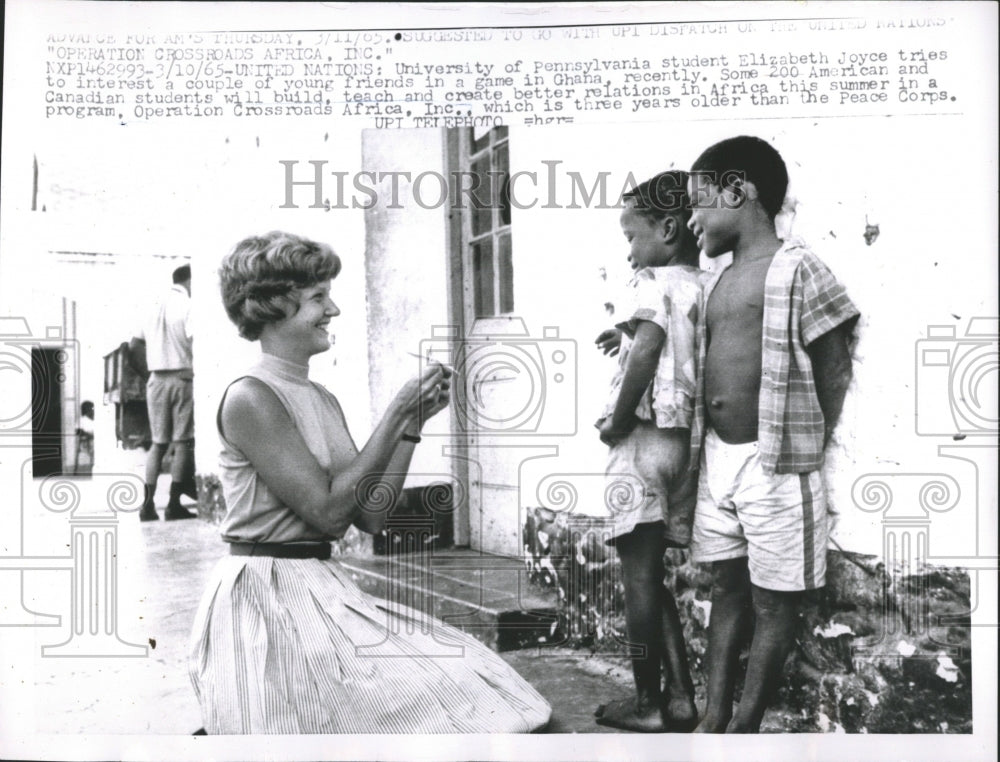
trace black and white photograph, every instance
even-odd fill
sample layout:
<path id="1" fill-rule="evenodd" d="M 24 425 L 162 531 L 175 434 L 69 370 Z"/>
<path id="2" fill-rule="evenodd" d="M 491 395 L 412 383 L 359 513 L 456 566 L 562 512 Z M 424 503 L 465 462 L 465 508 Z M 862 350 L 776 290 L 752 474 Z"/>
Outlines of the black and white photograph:
<path id="1" fill-rule="evenodd" d="M 997 759 L 998 144 L 997 6 L 982 2 L 537 4 L 158 3 L 7 0 L 5 10 L 0 249 L 0 614 L 0 757 L 31 759 Z"/>

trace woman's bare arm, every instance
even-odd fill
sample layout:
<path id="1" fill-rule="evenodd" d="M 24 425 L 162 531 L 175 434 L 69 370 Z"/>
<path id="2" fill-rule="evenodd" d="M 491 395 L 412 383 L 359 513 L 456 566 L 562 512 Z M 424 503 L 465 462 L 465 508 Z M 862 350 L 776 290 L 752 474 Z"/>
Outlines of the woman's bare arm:
<path id="1" fill-rule="evenodd" d="M 412 454 L 413 444 L 400 441 L 404 431 L 419 431 L 419 411 L 423 405 L 426 418 L 441 408 L 431 404 L 435 384 L 448 383 L 442 370 L 429 369 L 422 376 L 408 382 L 396 397 L 364 447 L 353 460 L 330 479 L 312 454 L 285 408 L 266 384 L 250 377 L 242 379 L 229 388 L 222 410 L 222 426 L 226 438 L 246 455 L 267 486 L 284 503 L 310 524 L 333 536 L 342 536 L 349 526 L 356 521 L 369 532 L 378 522 L 378 516 L 394 506 L 385 502 L 386 492 L 369 488 L 375 483 L 383 482 L 382 488 L 399 495 Z"/>

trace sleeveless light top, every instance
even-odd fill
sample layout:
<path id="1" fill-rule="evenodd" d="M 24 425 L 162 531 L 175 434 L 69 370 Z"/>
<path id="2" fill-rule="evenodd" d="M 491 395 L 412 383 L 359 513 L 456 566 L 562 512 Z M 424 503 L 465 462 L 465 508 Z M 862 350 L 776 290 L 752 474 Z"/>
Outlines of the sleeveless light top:
<path id="1" fill-rule="evenodd" d="M 228 542 L 296 542 L 334 539 L 318 528 L 311 526 L 273 494 L 241 451 L 226 439 L 221 431 L 221 402 L 216 423 L 222 445 L 220 457 L 220 478 L 227 509 L 221 528 L 222 538 Z M 308 379 L 308 368 L 267 354 L 262 354 L 259 361 L 240 377 L 253 377 L 266 384 L 278 398 L 292 419 L 309 450 L 322 468 L 330 474 L 343 467 L 355 457 L 358 451 L 349 433 L 341 407 L 334 396 L 322 386 Z"/>

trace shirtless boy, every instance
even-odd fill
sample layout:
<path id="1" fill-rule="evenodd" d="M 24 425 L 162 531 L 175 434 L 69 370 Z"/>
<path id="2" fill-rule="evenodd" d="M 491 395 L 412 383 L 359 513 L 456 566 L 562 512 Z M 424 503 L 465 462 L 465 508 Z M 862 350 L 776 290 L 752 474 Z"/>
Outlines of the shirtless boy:
<path id="1" fill-rule="evenodd" d="M 692 544 L 693 560 L 711 563 L 713 585 L 707 656 L 707 702 L 698 732 L 757 733 L 765 708 L 778 683 L 793 640 L 802 591 L 823 587 L 829 518 L 820 475 L 824 448 L 840 414 L 852 371 L 849 343 L 858 312 L 832 274 L 800 240 L 779 240 L 773 223 L 787 191 L 787 169 L 777 150 L 761 139 L 743 136 L 723 141 L 707 149 L 694 164 L 688 186 L 693 212 L 688 225 L 710 259 L 731 251 L 734 261 L 707 284 L 699 331 L 704 331 L 699 360 L 699 383 L 691 447 L 702 459 Z M 734 713 L 733 700 L 739 653 L 752 622 L 753 630 L 744 689 Z"/>

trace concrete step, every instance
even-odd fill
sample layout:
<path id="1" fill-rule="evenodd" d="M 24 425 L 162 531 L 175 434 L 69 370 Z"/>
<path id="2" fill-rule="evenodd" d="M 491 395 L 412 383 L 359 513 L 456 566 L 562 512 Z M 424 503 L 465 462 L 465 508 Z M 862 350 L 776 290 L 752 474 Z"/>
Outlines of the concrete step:
<path id="1" fill-rule="evenodd" d="M 408 606 L 461 629 L 497 651 L 506 651 L 529 647 L 552 645 L 563 641 L 557 615 L 558 602 L 556 592 L 529 585 L 524 564 L 520 559 L 486 554 L 466 549 L 453 549 L 426 553 L 369 557 L 347 556 L 338 558 L 338 562 L 351 573 L 356 583 L 369 594 Z"/>

